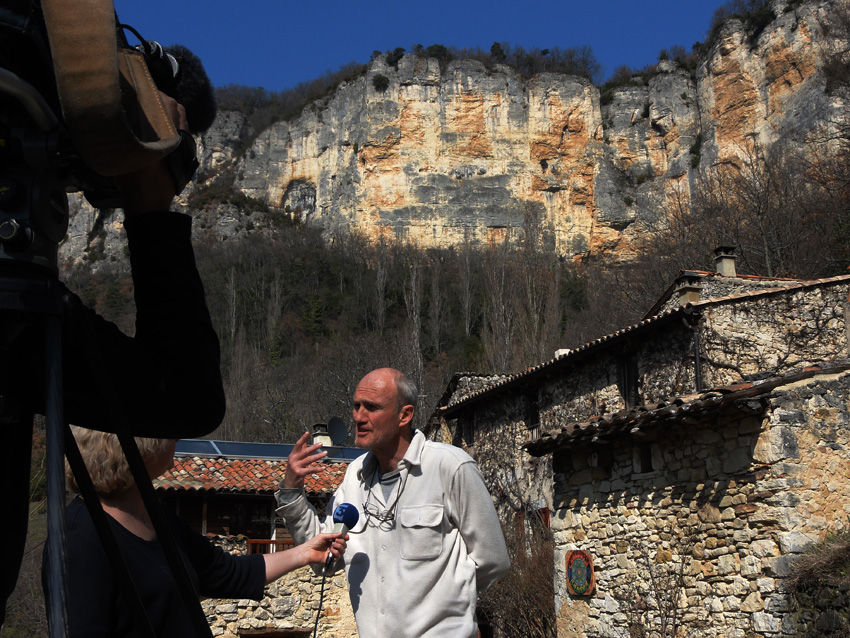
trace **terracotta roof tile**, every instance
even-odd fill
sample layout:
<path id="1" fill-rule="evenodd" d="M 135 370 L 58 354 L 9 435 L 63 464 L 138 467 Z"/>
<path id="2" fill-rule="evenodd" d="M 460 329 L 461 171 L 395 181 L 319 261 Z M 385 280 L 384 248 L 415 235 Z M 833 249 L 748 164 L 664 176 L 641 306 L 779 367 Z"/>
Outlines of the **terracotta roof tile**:
<path id="1" fill-rule="evenodd" d="M 155 488 L 169 490 L 204 490 L 238 492 L 263 492 L 272 493 L 277 490 L 278 483 L 283 478 L 287 465 L 286 461 L 235 458 L 231 459 L 180 456 L 175 458 L 174 467 L 154 482 Z M 308 494 L 326 494 L 334 492 L 340 484 L 349 463 L 329 463 L 324 465 L 322 473 L 315 473 L 306 477 L 305 487 Z"/>

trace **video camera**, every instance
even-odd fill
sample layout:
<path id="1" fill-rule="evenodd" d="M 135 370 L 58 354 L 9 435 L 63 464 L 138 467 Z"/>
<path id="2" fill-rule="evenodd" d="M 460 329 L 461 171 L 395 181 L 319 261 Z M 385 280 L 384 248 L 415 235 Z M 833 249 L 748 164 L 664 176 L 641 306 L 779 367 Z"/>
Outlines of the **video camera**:
<path id="1" fill-rule="evenodd" d="M 57 248 L 68 228 L 67 192 L 82 191 L 94 208 L 116 208 L 124 206 L 113 178 L 165 159 L 175 184 L 175 193 L 179 193 L 192 178 L 198 165 L 192 134 L 208 129 L 215 116 L 214 92 L 199 60 L 183 46 L 164 48 L 157 42 L 144 40 L 133 28 L 119 24 L 110 0 L 90 0 L 79 4 L 50 0 L 6 0 L 0 8 L 0 263 L 13 262 L 36 266 L 57 274 Z M 160 103 L 158 91 L 168 94 L 186 107 L 190 131 L 176 131 Z M 129 30 L 141 43 L 135 47 L 129 44 L 124 30 Z"/>
<path id="2" fill-rule="evenodd" d="M 215 120 L 214 92 L 199 60 L 183 47 L 165 48 L 119 23 L 111 0 L 2 0 L 0 7 L 0 424 L 3 428 L 6 455 L 0 475 L 6 489 L 9 518 L 0 535 L 0 627 L 4 621 L 6 601 L 15 587 L 26 539 L 32 433 L 35 410 L 45 415 L 48 539 L 47 589 L 53 593 L 47 608 L 52 637 L 66 636 L 64 552 L 64 451 L 73 465 L 75 445 L 68 441 L 63 398 L 63 330 L 71 323 L 83 345 L 75 343 L 78 364 L 83 359 L 90 370 L 101 370 L 92 318 L 58 281 L 58 246 L 67 232 L 69 212 L 67 192 L 81 191 L 95 208 L 124 207 L 115 179 L 166 161 L 177 195 L 192 177 L 198 165 L 192 133 L 202 132 Z M 199 635 L 210 634 L 191 582 L 161 514 L 141 459 L 119 405 L 108 408 L 145 501 Z M 177 131 L 163 105 L 160 90 L 185 107 L 189 131 Z M 137 595 L 132 606 L 142 635 L 154 635 Z M 111 532 L 92 490 L 85 498 L 105 535 Z M 81 459 L 73 470 L 78 481 L 87 473 Z M 141 41 L 137 47 L 129 45 L 124 31 L 130 31 Z M 113 570 L 122 574 L 120 556 L 112 554 Z M 100 388 L 96 396 L 114 401 L 114 393 Z M 122 588 L 124 597 L 133 593 L 132 581 Z"/>

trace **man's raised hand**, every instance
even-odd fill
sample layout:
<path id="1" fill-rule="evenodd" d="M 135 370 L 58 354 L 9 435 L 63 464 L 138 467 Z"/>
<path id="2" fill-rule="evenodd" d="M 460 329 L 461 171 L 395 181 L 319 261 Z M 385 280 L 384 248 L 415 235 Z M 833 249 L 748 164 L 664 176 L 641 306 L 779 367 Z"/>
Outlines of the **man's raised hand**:
<path id="1" fill-rule="evenodd" d="M 288 464 L 283 483 L 284 488 L 303 488 L 306 476 L 312 473 L 318 472 L 322 469 L 318 462 L 327 455 L 326 451 L 321 451 L 322 443 L 307 445 L 310 434 L 306 431 L 295 444 L 292 451 L 288 457 Z"/>

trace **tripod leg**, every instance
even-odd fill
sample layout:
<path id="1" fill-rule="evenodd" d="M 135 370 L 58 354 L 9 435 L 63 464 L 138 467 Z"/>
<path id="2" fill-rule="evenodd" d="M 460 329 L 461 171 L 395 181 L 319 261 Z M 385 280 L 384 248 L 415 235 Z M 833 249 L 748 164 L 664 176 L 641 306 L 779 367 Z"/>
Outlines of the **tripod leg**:
<path id="1" fill-rule="evenodd" d="M 7 600 L 15 588 L 26 542 L 29 511 L 29 486 L 33 420 L 30 414 L 9 422 L 4 418 L 2 424 L 4 435 L 3 445 L 4 457 L 0 474 L 5 495 L 6 523 L 0 527 L 0 547 L 5 548 L 0 554 L 0 626 L 4 625 Z"/>
<path id="2" fill-rule="evenodd" d="M 49 316 L 45 321 L 45 355 L 47 438 L 46 460 L 48 496 L 48 526 L 49 532 L 47 542 L 49 557 L 47 582 L 49 591 L 50 604 L 47 611 L 51 638 L 60 638 L 67 635 L 66 583 L 65 570 L 65 492 L 64 469 L 64 441 L 65 429 L 62 394 L 61 319 Z"/>

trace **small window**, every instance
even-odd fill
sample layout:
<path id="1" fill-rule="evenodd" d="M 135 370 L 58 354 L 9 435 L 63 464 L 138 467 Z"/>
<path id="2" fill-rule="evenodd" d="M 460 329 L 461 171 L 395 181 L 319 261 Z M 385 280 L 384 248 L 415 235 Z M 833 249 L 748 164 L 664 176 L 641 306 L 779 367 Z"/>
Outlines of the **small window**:
<path id="1" fill-rule="evenodd" d="M 641 474 L 651 472 L 659 468 L 654 467 L 653 460 L 653 455 L 652 444 L 648 442 L 636 442 L 634 447 L 633 456 L 633 463 L 635 472 Z"/>
<path id="2" fill-rule="evenodd" d="M 572 452 L 569 448 L 565 450 L 556 450 L 553 454 L 552 465 L 553 473 L 560 474 L 568 474 L 574 470 L 574 467 L 572 459 Z"/>
<path id="3" fill-rule="evenodd" d="M 626 408 L 632 408 L 640 404 L 640 400 L 638 390 L 638 371 L 637 358 L 632 355 L 625 355 L 619 358 L 618 365 L 618 387 Z"/>

